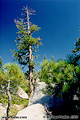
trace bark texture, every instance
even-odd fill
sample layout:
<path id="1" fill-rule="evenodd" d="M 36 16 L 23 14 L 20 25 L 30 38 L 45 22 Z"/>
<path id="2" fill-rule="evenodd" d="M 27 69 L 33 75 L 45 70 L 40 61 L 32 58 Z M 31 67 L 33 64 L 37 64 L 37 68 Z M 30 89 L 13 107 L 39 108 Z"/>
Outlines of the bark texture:
<path id="1" fill-rule="evenodd" d="M 29 44 L 29 79 L 30 91 L 30 98 L 32 96 L 33 92 L 33 65 L 31 64 L 33 61 L 32 48 L 31 44 L 30 46 Z M 27 8 L 27 21 L 28 31 L 28 35 L 30 35 L 30 25 L 29 18 L 30 20 L 29 16 L 29 12 Z"/>
<path id="2" fill-rule="evenodd" d="M 10 80 L 8 80 L 7 91 L 8 98 L 8 102 L 7 113 L 7 119 L 6 120 L 10 119 L 9 118 L 9 113 L 11 104 L 11 100 L 10 87 Z"/>

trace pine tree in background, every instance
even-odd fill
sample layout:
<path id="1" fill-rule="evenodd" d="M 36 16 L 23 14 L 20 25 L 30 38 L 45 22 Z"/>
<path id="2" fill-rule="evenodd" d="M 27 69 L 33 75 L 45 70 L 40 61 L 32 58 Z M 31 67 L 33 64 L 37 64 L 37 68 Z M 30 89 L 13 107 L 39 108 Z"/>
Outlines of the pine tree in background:
<path id="1" fill-rule="evenodd" d="M 75 39 L 78 41 L 74 44 L 76 48 L 73 50 L 71 51 L 75 53 L 78 52 L 80 52 L 80 37 L 79 39 Z"/>
<path id="2" fill-rule="evenodd" d="M 32 37 L 32 35 L 34 32 L 39 30 L 41 28 L 39 27 L 38 26 L 33 24 L 33 26 L 29 20 L 30 20 L 30 15 L 34 15 L 34 13 L 35 11 L 31 9 L 28 9 L 27 5 L 26 7 L 23 7 L 24 15 L 22 12 L 22 14 L 24 18 L 25 19 L 21 19 L 21 18 L 18 20 L 15 19 L 14 22 L 15 22 L 18 29 L 18 36 L 15 41 L 17 46 L 18 51 L 17 49 L 17 51 L 13 50 L 15 60 L 17 60 L 21 65 L 28 66 L 29 70 L 29 75 L 30 91 L 30 96 L 32 96 L 33 92 L 33 71 L 35 63 L 34 61 L 33 63 L 34 58 L 37 58 L 37 56 L 33 56 L 33 51 L 34 53 L 39 46 L 40 44 L 41 46 L 40 37 L 36 38 Z"/>
<path id="3" fill-rule="evenodd" d="M 73 50 L 71 50 L 72 53 L 67 55 L 67 60 L 70 64 L 74 64 L 76 67 L 77 65 L 80 66 L 80 38 L 77 38 L 79 39 L 75 39 L 77 40 L 75 44 L 74 43 L 75 47 Z"/>
<path id="4" fill-rule="evenodd" d="M 0 56 L 0 70 L 2 67 L 2 58 Z"/>
<path id="5" fill-rule="evenodd" d="M 75 63 L 76 61 L 79 66 L 80 64 L 80 38 L 75 40 L 77 40 L 77 42 L 73 45 L 75 45 L 75 49 L 71 51 L 71 52 L 75 54 L 74 61 L 75 59 Z"/>
<path id="6" fill-rule="evenodd" d="M 46 60 L 47 59 L 45 53 L 44 56 L 44 60 Z"/>

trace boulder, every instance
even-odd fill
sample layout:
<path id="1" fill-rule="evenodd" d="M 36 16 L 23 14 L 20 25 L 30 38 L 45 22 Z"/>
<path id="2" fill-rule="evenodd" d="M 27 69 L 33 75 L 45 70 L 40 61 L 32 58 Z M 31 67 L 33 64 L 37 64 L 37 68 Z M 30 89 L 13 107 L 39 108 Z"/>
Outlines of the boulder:
<path id="1" fill-rule="evenodd" d="M 28 95 L 20 86 L 17 92 L 17 96 L 18 94 L 21 98 L 28 99 Z"/>
<path id="2" fill-rule="evenodd" d="M 54 106 L 54 101 L 53 97 L 52 97 L 49 95 L 43 93 L 43 89 L 47 88 L 46 87 L 46 86 L 45 82 L 38 82 L 38 84 L 35 89 L 31 98 L 30 97 L 29 105 L 40 103 L 41 104 L 44 106 L 49 110 Z"/>
<path id="3" fill-rule="evenodd" d="M 1 102 L 0 105 L 0 120 L 1 120 L 2 116 L 6 113 L 6 107 L 4 107 L 4 106 Z"/>
<path id="4" fill-rule="evenodd" d="M 32 96 L 30 99 L 29 104 L 30 105 L 38 103 L 39 101 L 40 104 L 39 100 L 45 96 L 45 94 L 43 94 L 43 89 L 47 88 L 46 87 L 46 86 L 45 82 L 38 82 L 38 84 L 36 86 Z M 38 102 L 37 102 L 37 101 L 38 101 Z"/>
<path id="5" fill-rule="evenodd" d="M 39 104 L 36 104 L 29 106 L 24 109 L 20 111 L 19 111 L 14 120 L 24 120 L 22 119 L 29 120 L 47 120 L 46 113 L 44 109 L 43 105 Z"/>

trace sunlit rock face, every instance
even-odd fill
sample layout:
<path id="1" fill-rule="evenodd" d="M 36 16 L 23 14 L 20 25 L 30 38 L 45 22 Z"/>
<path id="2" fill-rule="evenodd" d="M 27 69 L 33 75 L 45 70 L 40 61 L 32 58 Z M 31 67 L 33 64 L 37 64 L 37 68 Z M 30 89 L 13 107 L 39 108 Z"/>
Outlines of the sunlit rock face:
<path id="1" fill-rule="evenodd" d="M 6 113 L 6 107 L 4 107 L 4 106 L 1 102 L 0 105 L 0 120 L 1 120 L 2 116 Z"/>
<path id="2" fill-rule="evenodd" d="M 46 113 L 43 106 L 40 104 L 36 104 L 29 106 L 22 110 L 17 113 L 19 114 L 17 114 L 15 119 L 13 120 L 24 120 L 22 119 L 29 120 L 47 120 L 46 115 Z"/>
<path id="3" fill-rule="evenodd" d="M 28 95 L 20 86 L 17 92 L 17 96 L 18 94 L 21 98 L 28 99 Z"/>
<path id="4" fill-rule="evenodd" d="M 53 96 L 52 98 L 50 95 L 46 94 L 43 93 L 43 89 L 47 88 L 46 87 L 46 86 L 45 82 L 38 82 L 38 85 L 37 85 L 31 98 L 30 97 L 29 105 L 35 104 L 39 103 L 43 105 L 49 109 L 53 106 L 54 106 Z"/>

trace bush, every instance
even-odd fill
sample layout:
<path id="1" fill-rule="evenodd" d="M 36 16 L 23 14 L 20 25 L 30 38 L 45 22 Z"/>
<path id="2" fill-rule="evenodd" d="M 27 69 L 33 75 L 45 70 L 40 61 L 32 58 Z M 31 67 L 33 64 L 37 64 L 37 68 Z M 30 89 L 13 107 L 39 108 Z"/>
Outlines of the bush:
<path id="1" fill-rule="evenodd" d="M 53 58 L 51 61 L 46 59 L 45 58 L 41 65 L 41 69 L 40 76 L 41 81 L 42 81 L 46 82 L 47 86 L 47 90 L 46 88 L 45 92 L 50 94 L 54 96 L 57 96 L 59 99 L 59 97 L 63 99 L 63 101 L 66 101 L 63 103 L 66 103 L 62 108 L 66 107 L 65 108 L 64 110 L 63 108 L 63 113 L 65 112 L 66 115 L 66 108 L 71 106 L 69 105 L 72 104 L 70 105 L 75 107 L 71 107 L 72 109 L 72 111 L 76 111 L 77 114 L 79 114 L 79 108 L 77 111 L 76 106 L 77 106 L 80 108 L 79 105 L 77 105 L 77 103 L 78 102 L 79 102 L 80 98 L 79 96 L 80 94 L 80 78 L 79 80 L 80 72 L 80 68 L 79 66 L 75 66 L 72 64 L 71 64 L 64 60 L 60 60 L 57 62 L 55 62 Z M 77 95 L 78 99 L 79 100 L 76 102 L 73 99 L 73 98 L 74 95 Z M 51 87 L 53 86 L 50 84 L 55 84 L 55 87 Z M 73 103 L 75 102 L 75 104 Z M 67 103 L 67 107 L 66 105 Z"/>

